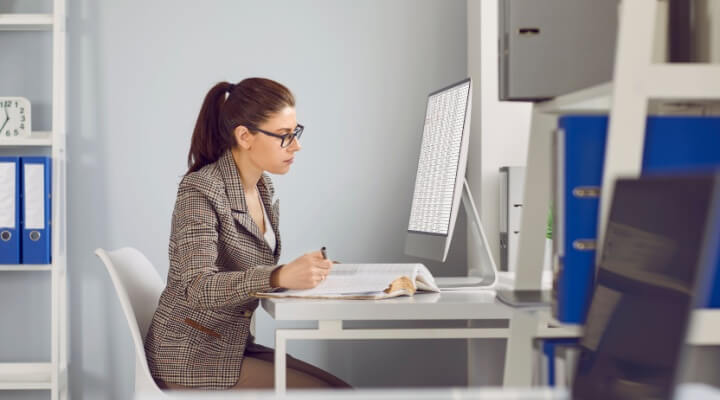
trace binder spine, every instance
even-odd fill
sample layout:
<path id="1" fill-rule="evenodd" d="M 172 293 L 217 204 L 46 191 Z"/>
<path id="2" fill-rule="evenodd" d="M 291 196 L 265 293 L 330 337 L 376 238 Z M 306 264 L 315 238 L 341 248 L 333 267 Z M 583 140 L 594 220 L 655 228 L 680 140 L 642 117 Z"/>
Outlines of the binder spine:
<path id="1" fill-rule="evenodd" d="M 509 196 L 508 191 L 509 185 L 508 181 L 509 177 L 509 167 L 501 167 L 499 171 L 500 172 L 499 191 L 499 206 L 500 210 L 499 215 L 500 255 L 500 270 L 505 271 L 509 271 L 509 264 L 508 243 L 509 239 L 508 235 L 509 213 Z"/>
<path id="2" fill-rule="evenodd" d="M 0 157 L 0 264 L 20 264 L 22 260 L 21 257 L 21 242 L 20 238 L 21 230 L 21 194 L 20 157 Z"/>
<path id="3" fill-rule="evenodd" d="M 560 261 L 555 290 L 556 304 L 554 311 L 557 319 L 566 323 L 584 323 L 591 297 L 595 274 L 595 254 L 600 187 L 602 178 L 607 126 L 607 118 L 602 116 L 571 116 L 561 118 L 559 122 L 563 134 L 558 134 L 558 154 L 561 168 L 556 172 L 559 178 L 558 187 L 559 241 Z"/>
<path id="4" fill-rule="evenodd" d="M 22 233 L 22 258 L 24 264 L 51 264 L 51 258 L 51 175 L 51 161 L 49 157 L 22 157 L 21 161 L 22 169 L 23 195 L 22 207 L 24 219 Z"/>
<path id="5" fill-rule="evenodd" d="M 553 135 L 552 158 L 552 189 L 553 225 L 552 229 L 553 243 L 553 279 L 551 296 L 552 300 L 551 306 L 552 314 L 557 317 L 559 314 L 559 297 L 558 293 L 560 276 L 563 272 L 564 240 L 565 209 L 564 202 L 563 190 L 565 186 L 565 163 L 564 159 L 565 149 L 565 131 L 559 128 L 555 130 Z"/>
<path id="6" fill-rule="evenodd" d="M 647 121 L 647 131 L 643 156 L 643 163 L 642 167 L 643 175 L 677 173 L 700 173 L 717 172 L 720 168 L 720 117 L 712 116 L 650 116 Z M 705 303 L 699 306 L 711 308 L 720 308 L 720 258 L 715 268 L 714 277 L 709 289 L 709 296 L 705 298 Z M 720 243 L 716 243 L 713 251 L 720 252 Z"/>

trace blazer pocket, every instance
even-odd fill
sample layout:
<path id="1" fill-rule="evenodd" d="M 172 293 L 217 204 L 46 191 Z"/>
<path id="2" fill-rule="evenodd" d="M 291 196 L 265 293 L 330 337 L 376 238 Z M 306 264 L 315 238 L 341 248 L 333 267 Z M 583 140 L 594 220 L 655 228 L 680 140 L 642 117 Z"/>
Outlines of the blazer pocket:
<path id="1" fill-rule="evenodd" d="M 222 335 L 215 331 L 202 325 L 199 323 L 189 318 L 185 318 L 184 321 L 187 325 L 193 328 L 210 336 L 217 338 L 221 338 L 223 336 Z"/>

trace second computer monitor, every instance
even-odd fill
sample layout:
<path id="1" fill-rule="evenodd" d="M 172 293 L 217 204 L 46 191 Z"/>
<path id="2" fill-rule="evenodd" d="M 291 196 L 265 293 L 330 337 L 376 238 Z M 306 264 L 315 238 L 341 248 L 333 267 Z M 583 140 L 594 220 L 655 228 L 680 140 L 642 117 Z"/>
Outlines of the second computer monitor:
<path id="1" fill-rule="evenodd" d="M 428 98 L 420 152 L 406 240 L 405 254 L 443 261 L 447 256 L 461 200 L 467 160 L 472 94 L 471 79 L 467 79 L 429 94 Z"/>

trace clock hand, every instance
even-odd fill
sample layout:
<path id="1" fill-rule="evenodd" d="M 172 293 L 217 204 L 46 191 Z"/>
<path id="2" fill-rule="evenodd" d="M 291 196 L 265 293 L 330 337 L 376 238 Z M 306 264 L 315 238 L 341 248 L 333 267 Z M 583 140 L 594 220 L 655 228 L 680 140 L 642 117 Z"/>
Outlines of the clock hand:
<path id="1" fill-rule="evenodd" d="M 9 120 L 9 116 L 7 111 L 7 107 L 4 107 L 5 112 L 6 116 L 6 118 L 3 124 L 0 128 L 0 134 L 3 128 L 4 128 Z"/>

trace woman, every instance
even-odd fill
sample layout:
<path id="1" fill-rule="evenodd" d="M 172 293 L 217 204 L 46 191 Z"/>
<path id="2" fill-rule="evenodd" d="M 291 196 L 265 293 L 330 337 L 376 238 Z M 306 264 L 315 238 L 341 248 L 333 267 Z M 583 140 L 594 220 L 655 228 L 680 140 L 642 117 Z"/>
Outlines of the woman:
<path id="1" fill-rule="evenodd" d="M 193 134 L 188 158 L 189 170 L 180 183 L 173 215 L 169 248 L 170 265 L 166 287 L 162 294 L 146 338 L 145 347 L 152 375 L 161 387 L 173 389 L 197 388 L 215 389 L 268 388 L 273 386 L 273 350 L 256 344 L 250 332 L 251 316 L 259 304 L 255 294 L 280 288 L 303 289 L 314 287 L 325 278 L 333 264 L 317 251 L 308 253 L 285 265 L 277 266 L 281 247 L 278 225 L 278 202 L 272 203 L 274 188 L 267 173 L 282 174 L 288 173 L 296 152 L 302 149 L 299 140 L 304 128 L 296 122 L 295 99 L 286 87 L 269 79 L 251 78 L 234 85 L 226 82 L 216 84 L 206 95 Z M 287 384 L 289 388 L 310 387 L 349 387 L 346 383 L 324 371 L 288 356 Z"/>

